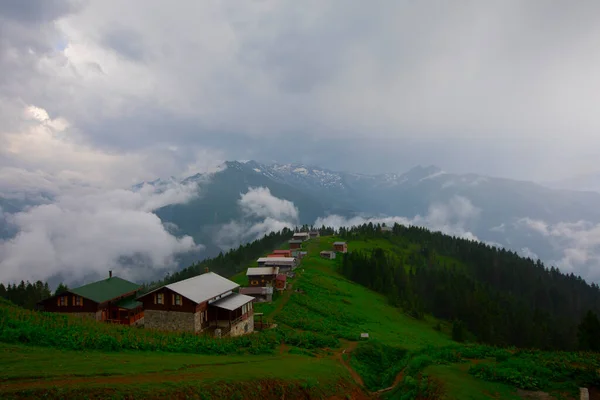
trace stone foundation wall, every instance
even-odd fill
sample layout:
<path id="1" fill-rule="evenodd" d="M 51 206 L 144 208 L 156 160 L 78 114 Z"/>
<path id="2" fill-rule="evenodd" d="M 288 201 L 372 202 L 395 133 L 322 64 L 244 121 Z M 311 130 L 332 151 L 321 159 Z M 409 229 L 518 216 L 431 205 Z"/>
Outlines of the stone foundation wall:
<path id="1" fill-rule="evenodd" d="M 196 332 L 197 320 L 199 325 L 200 320 L 199 313 L 189 313 L 173 311 L 145 310 L 144 313 L 144 324 L 145 328 L 174 331 L 185 331 Z"/>
<path id="2" fill-rule="evenodd" d="M 202 331 L 202 321 L 201 317 L 202 317 L 201 312 L 198 312 L 194 313 L 194 330 L 195 332 L 199 332 Z"/>
<path id="3" fill-rule="evenodd" d="M 254 319 L 253 315 L 250 315 L 247 319 L 242 321 L 231 328 L 230 336 L 240 336 L 246 334 L 252 333 L 254 330 Z M 246 326 L 247 324 L 247 328 L 246 330 Z"/>
<path id="4" fill-rule="evenodd" d="M 134 322 L 130 325 L 133 326 L 145 326 L 145 322 L 144 321 L 145 317 L 143 317 Z"/>

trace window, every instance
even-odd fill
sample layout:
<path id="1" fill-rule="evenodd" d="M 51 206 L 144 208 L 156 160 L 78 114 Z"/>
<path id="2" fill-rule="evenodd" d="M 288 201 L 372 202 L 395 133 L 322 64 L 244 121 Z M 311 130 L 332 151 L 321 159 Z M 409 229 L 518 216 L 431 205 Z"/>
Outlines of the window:
<path id="1" fill-rule="evenodd" d="M 247 312 L 247 305 L 244 304 L 242 307 L 242 314 L 246 314 Z"/>
<path id="2" fill-rule="evenodd" d="M 259 284 L 258 280 L 252 280 L 251 283 L 251 285 L 257 285 Z"/>
<path id="3" fill-rule="evenodd" d="M 164 304 L 164 294 L 162 293 L 157 293 L 155 299 L 155 303 L 158 304 Z"/>
<path id="4" fill-rule="evenodd" d="M 58 306 L 68 306 L 68 296 L 60 296 L 58 299 Z"/>
<path id="5" fill-rule="evenodd" d="M 176 305 L 181 306 L 182 304 L 182 296 L 180 295 L 174 295 L 173 298 L 173 305 Z"/>
<path id="6" fill-rule="evenodd" d="M 79 296 L 73 296 L 73 305 L 76 306 L 83 306 L 83 298 Z"/>

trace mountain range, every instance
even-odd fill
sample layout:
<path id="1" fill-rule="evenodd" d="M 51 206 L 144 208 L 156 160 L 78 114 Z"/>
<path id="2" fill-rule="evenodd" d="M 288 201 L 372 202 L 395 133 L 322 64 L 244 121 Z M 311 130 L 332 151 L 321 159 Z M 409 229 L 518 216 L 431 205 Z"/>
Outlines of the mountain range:
<path id="1" fill-rule="evenodd" d="M 335 171 L 304 164 L 267 164 L 254 161 L 225 162 L 223 170 L 209 175 L 198 174 L 179 181 L 173 178 L 144 182 L 134 186 L 133 191 L 150 184 L 158 191 L 172 183 L 197 184 L 197 195 L 188 202 L 161 207 L 154 212 L 173 235 L 189 235 L 204 246 L 203 257 L 210 257 L 246 241 L 250 241 L 271 230 L 277 230 L 284 226 L 321 224 L 330 225 L 356 224 L 367 221 L 419 225 L 450 234 L 478 240 L 508 248 L 532 258 L 538 258 L 567 270 L 578 272 L 588 279 L 598 281 L 600 277 L 592 268 L 600 263 L 600 206 L 600 193 L 566 190 L 546 187 L 536 183 L 477 175 L 448 173 L 435 166 L 418 166 L 404 173 L 368 174 Z M 0 199 L 0 206 L 8 213 L 18 211 L 19 207 Z M 198 259 L 197 253 L 179 258 L 182 267 Z M 0 229 L 6 236 L 13 233 L 4 225 Z"/>

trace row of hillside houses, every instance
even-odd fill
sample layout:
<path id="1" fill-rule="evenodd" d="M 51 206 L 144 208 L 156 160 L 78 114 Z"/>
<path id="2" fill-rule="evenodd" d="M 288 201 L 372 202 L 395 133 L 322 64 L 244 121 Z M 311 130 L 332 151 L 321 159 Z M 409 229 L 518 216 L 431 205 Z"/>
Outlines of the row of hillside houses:
<path id="1" fill-rule="evenodd" d="M 258 266 L 247 270 L 248 286 L 244 287 L 211 271 L 194 277 L 160 287 L 146 293 L 141 293 L 142 287 L 137 284 L 112 275 L 110 270 L 108 278 L 59 293 L 38 303 L 38 308 L 48 312 L 66 313 L 99 321 L 116 323 L 124 325 L 143 325 L 147 328 L 169 331 L 207 332 L 219 336 L 237 336 L 254 331 L 254 322 L 253 301 L 271 301 L 274 291 L 286 290 L 288 277 L 293 277 L 294 273 L 306 252 L 291 249 L 274 251 L 266 257 L 262 257 L 257 260 Z M 334 259 L 336 252 L 347 252 L 346 242 L 334 242 L 332 252 L 322 252 L 321 256 Z M 312 232 L 298 236 L 301 243 L 311 237 Z"/>
<path id="2" fill-rule="evenodd" d="M 313 231 L 309 232 L 301 232 L 295 233 L 289 242 L 290 249 L 286 250 L 276 250 L 264 257 L 257 258 L 257 267 L 248 268 L 246 274 L 248 281 L 248 286 L 240 289 L 240 293 L 254 297 L 259 302 L 271 302 L 274 290 L 281 291 L 287 289 L 287 278 L 292 277 L 301 260 L 307 253 L 302 250 L 302 243 L 312 238 L 319 237 L 319 231 Z"/>
<path id="3" fill-rule="evenodd" d="M 268 302 L 272 301 L 273 290 L 282 291 L 287 288 L 287 280 L 288 276 L 293 276 L 293 272 L 298 266 L 301 255 L 298 251 L 291 250 L 275 250 L 270 254 L 265 257 L 261 257 L 257 259 L 257 267 L 248 268 L 246 274 L 248 278 L 248 287 L 240 288 L 240 293 L 254 297 L 258 302 Z"/>
<path id="4" fill-rule="evenodd" d="M 210 332 L 218 336 L 236 336 L 252 332 L 254 328 L 253 309 L 253 297 L 240 293 L 238 284 L 215 273 L 209 272 L 187 279 L 160 287 L 147 293 L 139 295 L 142 286 L 115 276 L 111 272 L 106 279 L 60 293 L 38 303 L 38 307 L 44 311 L 65 313 L 107 322 L 112 322 L 127 325 L 135 325 L 143 323 L 146 328 L 169 331 Z"/>

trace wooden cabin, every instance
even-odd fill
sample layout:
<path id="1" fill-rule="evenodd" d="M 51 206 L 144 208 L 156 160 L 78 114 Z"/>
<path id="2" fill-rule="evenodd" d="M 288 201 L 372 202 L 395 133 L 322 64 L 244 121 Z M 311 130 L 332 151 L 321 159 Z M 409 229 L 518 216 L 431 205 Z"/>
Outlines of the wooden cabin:
<path id="1" fill-rule="evenodd" d="M 279 250 L 275 250 L 271 253 L 274 255 L 276 255 L 279 257 L 292 257 L 292 251 L 290 250 L 281 250 L 277 249 Z"/>
<path id="2" fill-rule="evenodd" d="M 248 284 L 252 287 L 256 287 L 273 286 L 276 277 L 279 272 L 279 267 L 267 266 L 269 267 L 248 268 L 246 275 L 248 278 Z"/>
<path id="3" fill-rule="evenodd" d="M 311 239 L 320 237 L 320 233 L 317 229 L 316 231 L 311 231 L 309 232 L 309 236 Z"/>
<path id="4" fill-rule="evenodd" d="M 62 313 L 100 321 L 128 325 L 143 323 L 144 313 L 141 302 L 135 300 L 137 292 L 141 289 L 140 285 L 111 275 L 113 271 L 109 271 L 109 277 L 105 279 L 59 293 L 38 303 L 38 308 L 44 311 Z"/>
<path id="5" fill-rule="evenodd" d="M 278 267 L 278 270 L 280 273 L 289 272 L 295 269 L 298 265 L 298 259 L 294 257 L 264 257 L 257 260 L 259 266 L 264 267 Z"/>
<path id="6" fill-rule="evenodd" d="M 322 258 L 331 259 L 335 259 L 336 257 L 336 252 L 334 251 L 322 251 L 321 250 L 320 255 Z"/>
<path id="7" fill-rule="evenodd" d="M 308 240 L 310 237 L 309 233 L 307 232 L 297 232 L 299 233 L 294 233 L 294 235 L 292 237 L 293 240 L 297 240 L 304 241 Z"/>
<path id="8" fill-rule="evenodd" d="M 301 240 L 297 240 L 293 239 L 288 241 L 290 249 L 290 250 L 299 249 L 301 249 L 303 241 Z"/>
<path id="9" fill-rule="evenodd" d="M 280 291 L 285 290 L 287 286 L 287 276 L 284 274 L 280 274 L 278 275 L 277 275 L 275 283 L 275 288 Z"/>
<path id="10" fill-rule="evenodd" d="M 253 297 L 257 302 L 271 302 L 273 293 L 273 286 L 266 286 L 264 287 L 242 287 L 239 289 L 239 293 Z"/>
<path id="11" fill-rule="evenodd" d="M 333 250 L 337 252 L 346 253 L 347 253 L 347 243 L 345 242 L 334 242 L 333 245 Z"/>
<path id="12" fill-rule="evenodd" d="M 252 332 L 254 327 L 252 302 L 255 298 L 233 291 L 239 288 L 238 284 L 212 272 L 208 272 L 201 275 L 163 286 L 143 295 L 137 299 L 143 303 L 145 318 L 145 327 L 151 329 L 194 332 L 213 331 L 220 336 L 236 336 Z"/>

